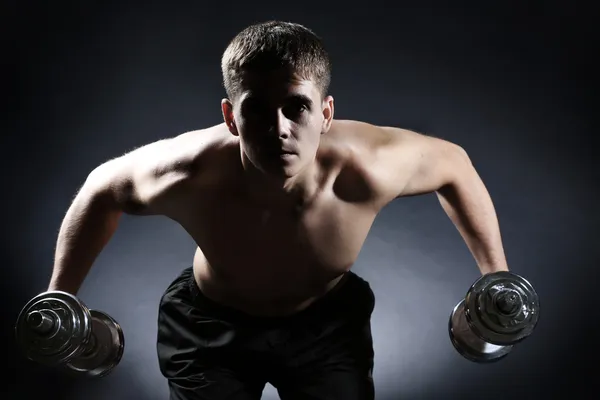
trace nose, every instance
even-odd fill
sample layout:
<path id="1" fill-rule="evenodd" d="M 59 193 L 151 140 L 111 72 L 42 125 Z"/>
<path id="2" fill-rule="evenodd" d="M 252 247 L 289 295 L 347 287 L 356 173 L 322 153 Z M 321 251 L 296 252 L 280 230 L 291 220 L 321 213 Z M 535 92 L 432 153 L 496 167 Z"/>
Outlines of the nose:
<path id="1" fill-rule="evenodd" d="M 282 110 L 277 110 L 277 114 L 272 124 L 270 129 L 271 133 L 276 134 L 279 139 L 285 139 L 289 138 L 290 134 L 290 122 L 283 113 Z"/>

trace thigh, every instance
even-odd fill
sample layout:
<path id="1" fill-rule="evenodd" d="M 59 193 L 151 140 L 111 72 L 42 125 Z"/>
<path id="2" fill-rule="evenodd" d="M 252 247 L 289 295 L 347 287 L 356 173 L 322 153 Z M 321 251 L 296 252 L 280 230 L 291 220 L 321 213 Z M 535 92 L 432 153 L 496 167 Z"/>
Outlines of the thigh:
<path id="1" fill-rule="evenodd" d="M 370 320 L 375 303 L 374 293 L 367 282 L 353 274 L 348 277 L 343 287 L 322 302 L 316 305 L 314 313 L 308 313 L 304 320 L 299 323 L 291 333 L 289 340 L 283 344 L 281 369 L 276 375 L 276 386 L 282 399 L 324 399 L 372 400 L 374 396 L 374 388 L 372 376 L 374 359 L 374 354 Z"/>
<path id="2" fill-rule="evenodd" d="M 374 385 L 372 376 L 374 360 L 370 324 L 351 334 L 347 334 L 337 338 L 337 342 L 332 342 L 326 347 L 313 352 L 313 360 L 298 368 L 291 368 L 286 371 L 286 376 L 277 384 L 278 391 L 282 400 L 299 400 L 303 399 L 326 400 L 374 400 Z"/>
<path id="3" fill-rule="evenodd" d="M 158 320 L 157 350 L 160 372 L 167 378 L 171 400 L 197 400 L 204 399 L 217 400 L 222 399 L 249 400 L 260 399 L 266 381 L 260 378 L 260 366 L 250 365 L 250 361 L 245 359 L 236 345 L 236 328 L 230 323 L 211 314 L 209 309 L 203 309 L 190 288 L 191 270 L 186 270 L 170 285 L 161 299 L 159 309 Z"/>
<path id="4" fill-rule="evenodd" d="M 187 371 L 181 374 L 177 374 L 168 378 L 168 384 L 170 396 L 169 400 L 217 400 L 221 399 L 234 400 L 259 400 L 265 387 L 265 383 L 258 380 L 249 378 L 247 375 L 239 375 L 236 371 L 216 366 L 203 366 L 194 368 L 193 371 Z"/>

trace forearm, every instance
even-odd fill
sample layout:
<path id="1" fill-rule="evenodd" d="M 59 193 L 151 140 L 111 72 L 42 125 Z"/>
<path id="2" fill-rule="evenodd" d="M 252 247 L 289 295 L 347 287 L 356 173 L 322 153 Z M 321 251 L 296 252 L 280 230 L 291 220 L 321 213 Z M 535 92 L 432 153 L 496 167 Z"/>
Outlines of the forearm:
<path id="1" fill-rule="evenodd" d="M 48 290 L 60 290 L 76 294 L 90 270 L 93 263 L 112 236 L 116 230 L 121 213 L 109 199 L 91 190 L 83 188 L 70 206 L 60 228 L 56 247 L 53 271 Z"/>
<path id="2" fill-rule="evenodd" d="M 498 219 L 491 197 L 484 184 L 475 169 L 470 165 L 462 170 L 458 178 L 451 183 L 436 192 L 443 208 L 462 236 L 473 256 L 482 274 L 499 271 L 507 271 L 508 269 L 502 242 Z"/>

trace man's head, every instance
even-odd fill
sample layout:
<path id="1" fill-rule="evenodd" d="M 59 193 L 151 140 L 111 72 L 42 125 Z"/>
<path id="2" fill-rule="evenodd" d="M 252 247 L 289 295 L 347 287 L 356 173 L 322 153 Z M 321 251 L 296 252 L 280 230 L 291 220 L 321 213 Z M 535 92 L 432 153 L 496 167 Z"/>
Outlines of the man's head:
<path id="1" fill-rule="evenodd" d="M 321 135 L 329 129 L 333 115 L 333 98 L 327 95 L 330 81 L 331 69 L 329 58 L 320 39 L 310 30 L 298 24 L 275 21 L 271 21 L 247 27 L 232 39 L 224 53 L 221 64 L 224 84 L 228 98 L 222 101 L 223 116 L 231 133 L 240 137 L 243 157 L 257 169 L 265 173 L 283 178 L 289 178 L 299 173 L 312 162 L 317 151 Z"/>

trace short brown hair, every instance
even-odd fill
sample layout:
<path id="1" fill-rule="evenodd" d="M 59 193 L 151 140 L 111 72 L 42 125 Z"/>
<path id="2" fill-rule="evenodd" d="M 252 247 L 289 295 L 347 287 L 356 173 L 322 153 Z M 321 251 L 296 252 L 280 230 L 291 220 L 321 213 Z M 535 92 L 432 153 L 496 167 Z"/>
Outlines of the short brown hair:
<path id="1" fill-rule="evenodd" d="M 277 21 L 269 21 L 249 26 L 236 35 L 228 45 L 222 56 L 221 65 L 224 86 L 228 97 L 233 100 L 241 93 L 241 71 L 267 71 L 282 68 L 288 68 L 305 79 L 310 79 L 316 84 L 324 98 L 328 92 L 331 76 L 331 65 L 329 57 L 320 38 L 311 30 L 297 23 Z"/>

